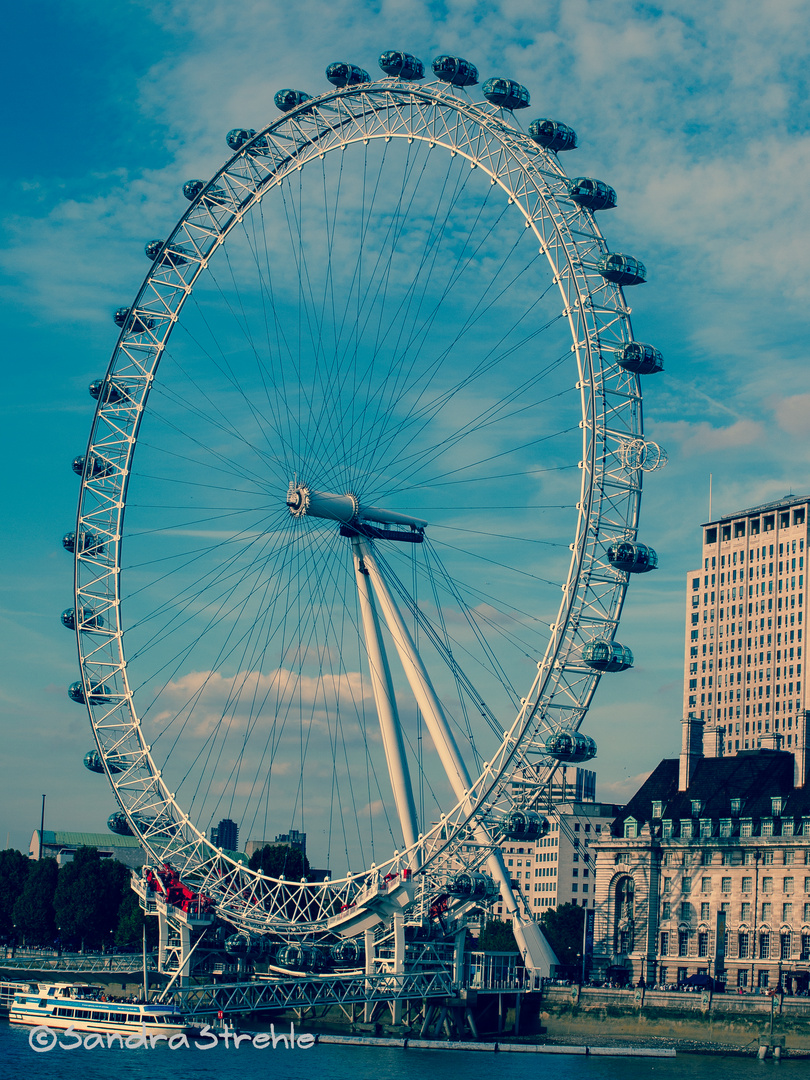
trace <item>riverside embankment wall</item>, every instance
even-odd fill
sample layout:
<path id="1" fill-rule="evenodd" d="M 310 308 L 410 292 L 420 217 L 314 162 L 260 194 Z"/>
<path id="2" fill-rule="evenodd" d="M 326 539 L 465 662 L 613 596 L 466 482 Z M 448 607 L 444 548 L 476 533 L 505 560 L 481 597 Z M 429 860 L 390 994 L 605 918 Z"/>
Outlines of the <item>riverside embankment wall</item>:
<path id="1" fill-rule="evenodd" d="M 540 1022 L 546 1029 L 549 1037 L 578 1037 L 585 1043 L 603 1036 L 659 1037 L 746 1046 L 770 1031 L 772 999 L 766 996 L 752 995 L 669 992 L 632 989 L 625 990 L 552 986 L 544 988 L 540 1005 Z M 810 1049 L 810 998 L 776 997 L 773 1001 L 773 1032 L 775 1036 L 785 1036 L 787 1047 Z"/>

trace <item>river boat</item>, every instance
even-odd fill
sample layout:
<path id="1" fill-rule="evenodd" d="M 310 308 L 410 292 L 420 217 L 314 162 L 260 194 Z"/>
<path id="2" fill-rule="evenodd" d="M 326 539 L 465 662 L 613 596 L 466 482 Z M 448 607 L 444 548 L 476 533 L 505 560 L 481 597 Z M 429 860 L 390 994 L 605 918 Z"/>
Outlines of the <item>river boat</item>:
<path id="1" fill-rule="evenodd" d="M 165 1004 L 111 1000 L 100 987 L 89 984 L 41 983 L 15 995 L 10 1006 L 9 1023 L 33 1026 L 45 1026 L 56 1030 L 71 1028 L 76 1031 L 89 1032 L 116 1032 L 124 1034 L 171 1035 L 197 1030 L 187 1025 L 182 1014 L 173 1006 Z"/>

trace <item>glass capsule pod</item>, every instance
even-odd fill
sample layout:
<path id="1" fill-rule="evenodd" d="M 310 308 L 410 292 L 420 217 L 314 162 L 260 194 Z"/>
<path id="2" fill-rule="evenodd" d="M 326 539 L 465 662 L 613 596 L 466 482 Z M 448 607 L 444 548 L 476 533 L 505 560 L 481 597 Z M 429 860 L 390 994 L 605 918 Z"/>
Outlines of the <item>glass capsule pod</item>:
<path id="1" fill-rule="evenodd" d="M 103 619 L 95 613 L 94 609 L 87 607 L 79 609 L 79 628 L 83 631 L 90 631 L 103 629 L 104 624 Z M 71 630 L 76 630 L 76 611 L 72 608 L 67 608 L 61 614 L 61 619 L 62 625 Z"/>
<path id="2" fill-rule="evenodd" d="M 104 544 L 96 535 L 88 532 L 81 532 L 79 536 L 78 548 L 80 553 L 100 555 L 104 550 Z M 63 547 L 70 553 L 76 553 L 77 548 L 76 533 L 70 532 L 63 537 L 62 542 Z"/>
<path id="3" fill-rule="evenodd" d="M 289 112 L 310 99 L 310 95 L 302 91 L 286 88 L 276 91 L 274 98 L 274 102 L 277 108 L 283 112 Z"/>
<path id="4" fill-rule="evenodd" d="M 120 811 L 118 811 L 110 815 L 107 822 L 107 826 L 110 831 L 118 835 L 125 836 L 133 836 L 134 834 L 124 813 Z"/>
<path id="5" fill-rule="evenodd" d="M 104 684 L 99 682 L 90 687 L 90 699 L 95 703 L 107 703 L 111 701 L 111 689 Z M 71 700 L 79 704 L 87 705 L 87 700 L 85 696 L 83 685 L 79 680 L 70 685 L 67 692 Z"/>
<path id="6" fill-rule="evenodd" d="M 343 62 L 334 62 L 327 67 L 325 72 L 327 80 L 337 87 L 341 87 L 365 84 L 371 81 L 369 73 L 363 69 L 355 65 Z"/>
<path id="7" fill-rule="evenodd" d="M 130 317 L 131 309 L 127 307 L 123 307 L 116 310 L 113 316 L 115 324 L 121 328 L 125 328 L 130 332 L 137 334 L 144 333 L 154 327 L 154 320 L 146 316 L 133 315 Z"/>
<path id="8" fill-rule="evenodd" d="M 580 763 L 594 758 L 598 750 L 595 742 L 592 738 L 578 732 L 559 732 L 548 737 L 545 743 L 545 752 L 556 760 L 566 763 Z"/>
<path id="9" fill-rule="evenodd" d="M 619 253 L 611 253 L 600 260 L 597 267 L 600 274 L 608 281 L 623 286 L 636 285 L 646 282 L 647 278 L 646 269 L 643 263 L 633 257 Z"/>
<path id="10" fill-rule="evenodd" d="M 277 962 L 279 966 L 293 970 L 319 971 L 325 967 L 328 954 L 323 950 L 315 946 L 303 944 L 288 944 L 280 947 L 277 954 Z"/>
<path id="11" fill-rule="evenodd" d="M 91 457 L 87 471 L 88 478 L 92 479 L 96 479 L 108 476 L 114 471 L 114 467 L 108 462 L 96 457 Z M 85 455 L 80 455 L 73 459 L 71 466 L 74 473 L 81 477 L 85 470 Z"/>
<path id="12" fill-rule="evenodd" d="M 576 132 L 566 124 L 548 119 L 536 119 L 529 125 L 529 136 L 533 141 L 547 149 L 557 152 L 567 151 L 576 148 L 578 144 Z"/>
<path id="13" fill-rule="evenodd" d="M 90 751 L 84 756 L 83 763 L 86 768 L 95 773 L 103 774 L 105 771 L 103 762 L 100 754 L 95 749 Z M 115 755 L 109 755 L 107 759 L 107 766 L 110 772 L 114 774 L 124 771 L 124 763 Z"/>
<path id="14" fill-rule="evenodd" d="M 658 565 L 658 557 L 656 551 L 644 544 L 625 541 L 616 541 L 607 548 L 607 557 L 609 562 L 618 569 L 631 573 L 645 573 L 656 569 Z"/>
<path id="15" fill-rule="evenodd" d="M 246 143 L 256 136 L 256 131 L 253 129 L 237 129 L 230 130 L 226 136 L 226 140 L 227 144 L 232 150 L 237 151 Z"/>
<path id="16" fill-rule="evenodd" d="M 360 944 L 357 939 L 348 939 L 336 942 L 331 947 L 330 952 L 332 960 L 337 964 L 342 965 L 352 965 L 356 964 L 362 960 L 364 956 L 364 949 Z"/>
<path id="17" fill-rule="evenodd" d="M 379 66 L 387 75 L 405 80 L 421 80 L 424 76 L 424 67 L 423 62 L 414 56 L 400 51 L 384 51 L 379 58 Z"/>
<path id="18" fill-rule="evenodd" d="M 453 56 L 441 55 L 432 61 L 432 69 L 437 78 L 454 86 L 463 87 L 477 84 L 479 77 L 478 70 L 473 64 L 462 58 Z"/>
<path id="19" fill-rule="evenodd" d="M 246 957 L 255 951 L 254 942 L 250 935 L 244 932 L 229 935 L 224 942 L 224 948 L 228 955 L 242 957 Z"/>
<path id="20" fill-rule="evenodd" d="M 161 254 L 161 250 L 164 246 L 164 241 L 159 239 L 153 239 L 146 244 L 144 250 L 147 257 L 153 262 L 157 261 L 161 265 L 179 266 L 188 263 L 188 254 L 181 246 L 174 246 L 165 250 Z"/>
<path id="21" fill-rule="evenodd" d="M 113 383 L 105 379 L 99 379 L 92 381 L 88 388 L 91 396 L 95 399 L 101 401 L 103 405 L 110 405 L 117 404 L 123 400 L 125 396 L 121 390 Z"/>
<path id="22" fill-rule="evenodd" d="M 651 345 L 634 341 L 624 346 L 617 357 L 617 364 L 624 369 L 639 374 L 654 374 L 663 370 L 663 358 L 661 353 Z"/>
<path id="23" fill-rule="evenodd" d="M 593 211 L 614 208 L 617 204 L 617 196 L 614 189 L 600 180 L 584 177 L 576 177 L 569 182 L 569 192 L 571 199 L 581 206 Z"/>
<path id="24" fill-rule="evenodd" d="M 586 643 L 582 651 L 583 660 L 588 667 L 601 672 L 617 672 L 629 669 L 633 666 L 633 655 L 630 649 L 616 642 L 599 640 Z"/>
<path id="25" fill-rule="evenodd" d="M 547 819 L 534 811 L 521 809 L 514 809 L 505 816 L 503 823 L 503 838 L 509 840 L 522 840 L 530 841 L 541 838 L 549 832 L 550 826 Z"/>
<path id="26" fill-rule="evenodd" d="M 496 882 L 489 876 L 474 872 L 463 872 L 456 875 L 447 887 L 447 891 L 451 896 L 464 899 L 471 899 L 484 900 L 498 895 L 499 888 Z"/>
<path id="27" fill-rule="evenodd" d="M 515 81 L 496 77 L 488 79 L 482 86 L 482 92 L 487 101 L 494 105 L 511 111 L 528 107 L 530 103 L 530 97 L 528 89 Z"/>
<path id="28" fill-rule="evenodd" d="M 190 201 L 194 201 L 203 191 L 206 187 L 206 181 L 199 179 L 192 179 L 185 183 L 182 190 L 185 198 Z M 204 193 L 202 201 L 208 205 L 225 204 L 229 201 L 227 194 L 222 188 L 216 187 L 211 187 Z"/>

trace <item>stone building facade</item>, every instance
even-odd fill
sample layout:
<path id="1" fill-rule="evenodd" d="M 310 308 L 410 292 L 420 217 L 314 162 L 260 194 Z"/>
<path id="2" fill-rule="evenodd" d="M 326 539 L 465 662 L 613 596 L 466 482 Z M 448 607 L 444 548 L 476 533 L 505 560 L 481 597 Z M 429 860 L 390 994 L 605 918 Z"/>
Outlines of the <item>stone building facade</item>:
<path id="1" fill-rule="evenodd" d="M 721 980 L 730 989 L 765 991 L 781 983 L 788 990 L 806 989 L 810 980 L 810 791 L 794 786 L 794 754 L 767 748 L 743 751 L 729 757 L 705 757 L 700 753 L 703 723 L 690 717 L 684 723 L 684 750 L 679 760 L 663 760 L 596 844 L 596 886 L 594 976 L 671 985 L 701 974 Z"/>

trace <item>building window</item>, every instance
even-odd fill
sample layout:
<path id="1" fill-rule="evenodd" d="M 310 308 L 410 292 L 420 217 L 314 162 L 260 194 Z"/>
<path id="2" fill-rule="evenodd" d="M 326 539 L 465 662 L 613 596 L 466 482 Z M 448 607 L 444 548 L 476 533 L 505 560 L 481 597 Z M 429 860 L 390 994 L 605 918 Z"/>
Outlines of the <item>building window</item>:
<path id="1" fill-rule="evenodd" d="M 786 895 L 792 895 L 794 892 L 794 877 L 785 877 L 783 880 L 783 893 Z"/>
<path id="2" fill-rule="evenodd" d="M 782 821 L 782 836 L 794 836 L 794 820 L 791 818 L 787 818 Z"/>
<path id="3" fill-rule="evenodd" d="M 732 834 L 732 822 L 730 818 L 720 819 L 719 833 L 720 837 L 729 838 Z"/>
<path id="4" fill-rule="evenodd" d="M 701 892 L 705 894 L 706 893 L 710 893 L 712 889 L 711 877 L 702 877 L 701 882 Z"/>
<path id="5" fill-rule="evenodd" d="M 682 892 L 686 894 L 691 893 L 692 879 L 689 877 L 684 876 L 682 879 L 682 884 L 681 888 Z"/>
<path id="6" fill-rule="evenodd" d="M 773 818 L 763 818 L 761 821 L 761 836 L 773 836 Z"/>
<path id="7" fill-rule="evenodd" d="M 700 827 L 700 837 L 705 838 L 710 838 L 712 835 L 712 819 L 701 818 L 699 823 Z"/>
<path id="8" fill-rule="evenodd" d="M 691 819 L 681 819 L 681 838 L 686 839 L 691 839 L 693 835 L 693 824 Z"/>
<path id="9" fill-rule="evenodd" d="M 772 865 L 774 862 L 774 853 L 771 849 L 771 851 L 763 851 L 761 860 L 764 865 Z"/>
<path id="10" fill-rule="evenodd" d="M 760 970 L 758 973 L 758 985 L 760 990 L 766 990 L 769 985 L 769 974 L 768 970 Z"/>
<path id="11" fill-rule="evenodd" d="M 624 838 L 633 839 L 637 838 L 638 832 L 638 824 L 636 820 L 632 819 L 626 819 L 624 826 Z"/>
<path id="12" fill-rule="evenodd" d="M 679 957 L 684 957 L 688 955 L 689 930 L 685 929 L 679 929 L 678 934 L 678 953 Z"/>
<path id="13" fill-rule="evenodd" d="M 707 921 L 710 916 L 710 904 L 707 902 L 703 902 L 701 905 L 701 913 L 700 917 L 702 921 Z"/>
<path id="14" fill-rule="evenodd" d="M 810 961 L 810 934 L 803 933 L 801 936 L 801 944 L 800 961 Z"/>
<path id="15" fill-rule="evenodd" d="M 698 957 L 707 957 L 709 953 L 709 935 L 707 931 L 702 931 L 698 933 Z"/>
<path id="16" fill-rule="evenodd" d="M 671 893 L 672 887 L 672 879 L 666 876 L 663 883 L 663 893 L 667 894 Z M 810 878 L 805 879 L 810 882 Z"/>
<path id="17" fill-rule="evenodd" d="M 732 889 L 732 881 L 731 877 L 723 877 L 721 880 L 721 891 L 724 893 L 731 893 Z"/>
<path id="18" fill-rule="evenodd" d="M 795 855 L 794 851 L 790 850 L 786 850 L 783 854 L 783 865 L 793 865 Z"/>
<path id="19" fill-rule="evenodd" d="M 788 922 L 792 921 L 793 915 L 793 907 L 792 903 L 788 902 L 782 905 L 782 922 Z"/>
<path id="20" fill-rule="evenodd" d="M 652 810 L 651 814 L 652 818 L 657 819 L 662 818 L 663 806 L 663 801 L 653 801 L 652 806 Z"/>
<path id="21" fill-rule="evenodd" d="M 771 814 L 775 817 L 781 816 L 782 811 L 782 797 L 771 797 Z"/>
<path id="22" fill-rule="evenodd" d="M 667 956 L 669 951 L 669 932 L 663 931 L 660 935 L 660 956 Z"/>
<path id="23" fill-rule="evenodd" d="M 737 987 L 743 989 L 747 988 L 748 984 L 748 971 L 744 969 L 738 969 L 737 974 Z"/>
<path id="24" fill-rule="evenodd" d="M 671 918 L 671 903 L 668 901 L 664 901 L 662 905 L 662 920 L 667 920 Z"/>
<path id="25" fill-rule="evenodd" d="M 745 819 L 740 821 L 740 838 L 750 838 L 752 835 L 752 826 L 753 824 L 751 819 Z"/>
<path id="26" fill-rule="evenodd" d="M 751 917 L 751 902 L 741 902 L 741 921 L 750 921 Z"/>
<path id="27" fill-rule="evenodd" d="M 771 894 L 773 891 L 773 877 L 763 877 L 762 882 L 762 890 L 764 894 Z"/>
<path id="28" fill-rule="evenodd" d="M 680 904 L 680 921 L 689 921 L 691 917 L 691 906 L 689 902 L 684 902 Z"/>
<path id="29" fill-rule="evenodd" d="M 671 839 L 673 835 L 673 821 L 670 819 L 662 821 L 662 839 Z"/>
<path id="30" fill-rule="evenodd" d="M 770 953 L 770 932 L 762 932 L 759 936 L 759 959 L 769 959 Z"/>
<path id="31" fill-rule="evenodd" d="M 702 808 L 702 801 L 694 799 L 691 802 L 692 815 L 696 817 L 699 816 Z"/>
<path id="32" fill-rule="evenodd" d="M 734 865 L 734 852 L 730 851 L 722 851 L 722 865 L 727 866 Z"/>
<path id="33" fill-rule="evenodd" d="M 749 956 L 749 934 L 746 932 L 740 932 L 738 935 L 738 955 L 740 959 L 747 959 Z"/>
<path id="34" fill-rule="evenodd" d="M 741 799 L 737 798 L 732 798 L 730 801 L 730 810 L 732 815 L 739 815 L 741 811 Z"/>
<path id="35" fill-rule="evenodd" d="M 749 876 L 743 876 L 741 886 L 743 892 L 751 892 L 752 888 L 753 878 Z"/>
<path id="36" fill-rule="evenodd" d="M 772 914 L 772 904 L 769 902 L 763 902 L 761 907 L 762 913 L 761 915 L 762 921 L 770 921 Z"/>

